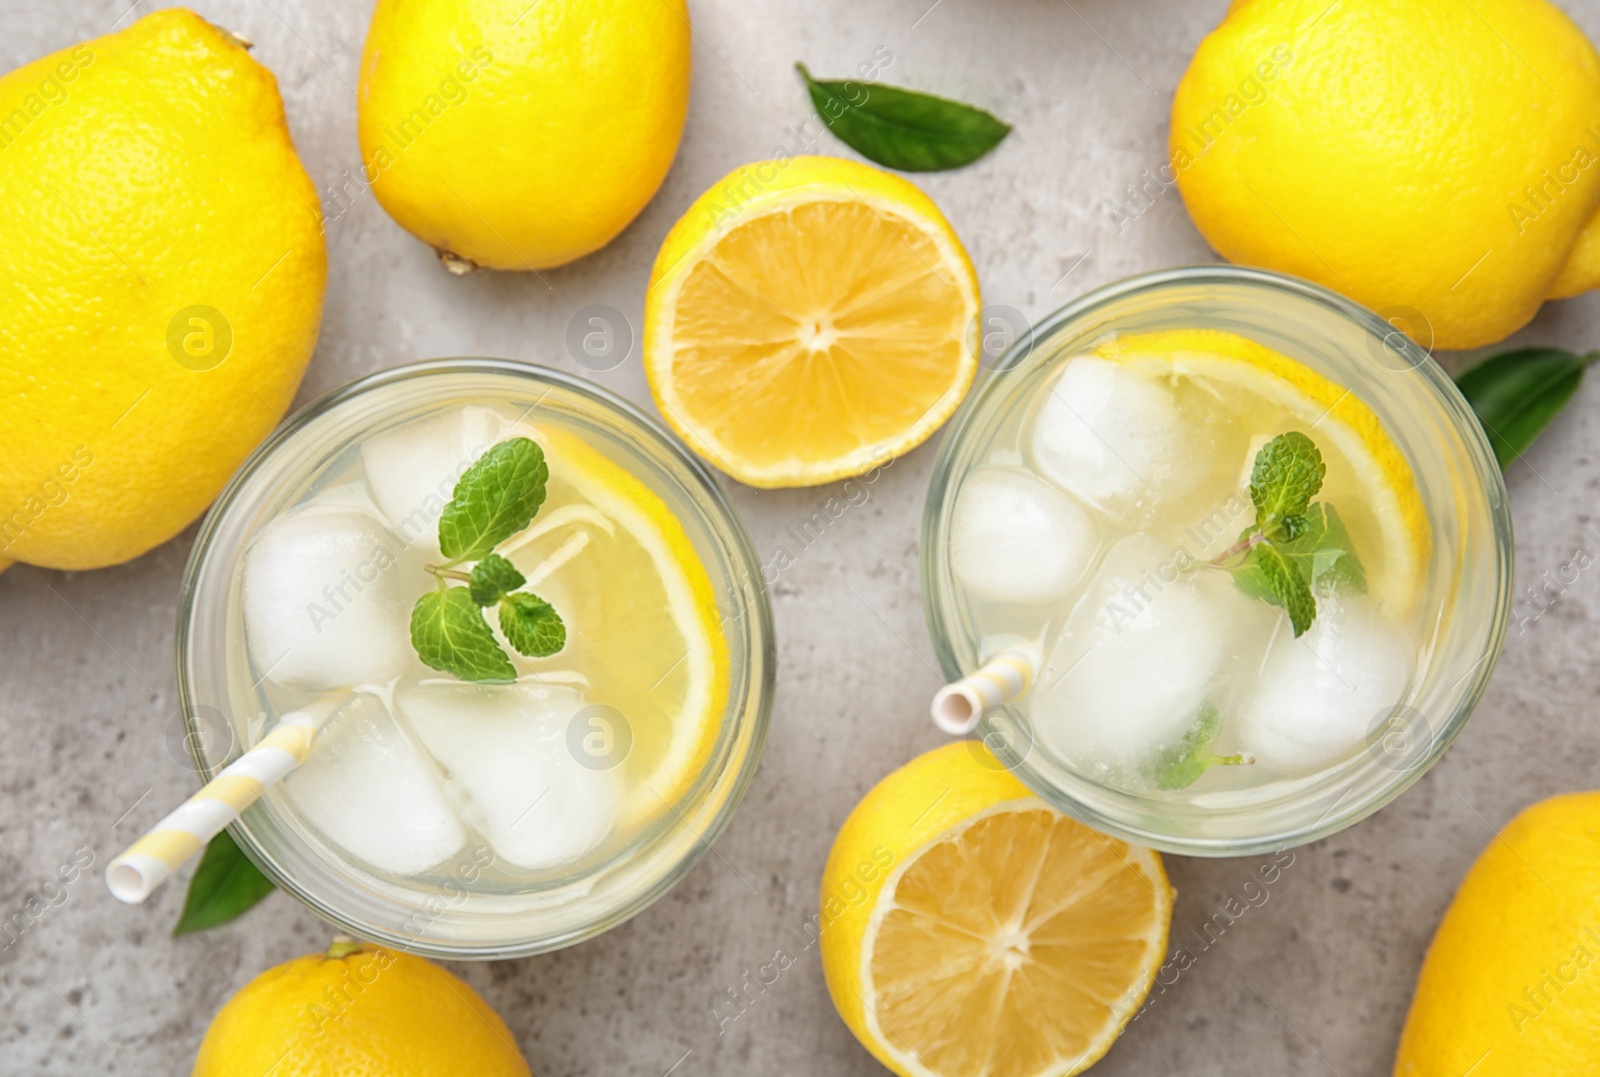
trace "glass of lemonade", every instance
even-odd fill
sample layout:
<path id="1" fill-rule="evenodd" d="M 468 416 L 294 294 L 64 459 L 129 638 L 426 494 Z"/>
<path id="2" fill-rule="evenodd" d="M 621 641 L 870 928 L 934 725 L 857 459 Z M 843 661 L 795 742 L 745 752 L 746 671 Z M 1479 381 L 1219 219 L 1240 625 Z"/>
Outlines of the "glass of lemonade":
<path id="1" fill-rule="evenodd" d="M 739 519 L 705 469 L 631 405 L 586 383 L 541 367 L 487 358 L 419 362 L 372 376 L 329 395 L 292 416 L 241 468 L 204 522 L 185 572 L 178 625 L 178 682 L 194 757 L 207 780 L 290 711 L 329 713 L 307 761 L 245 813 L 233 829 L 243 849 L 282 888 L 350 933 L 427 955 L 491 959 L 547 951 L 593 936 L 641 910 L 681 878 L 726 825 L 757 765 L 773 693 L 774 649 L 770 606 L 755 552 Z M 467 602 L 510 664 L 504 673 L 469 679 L 424 663 L 412 636 L 413 610 L 423 596 L 451 586 L 465 603 L 467 568 L 442 555 L 440 525 L 462 476 L 493 446 L 525 437 L 543 452 L 545 496 L 526 526 L 494 548 L 565 626 L 556 652 L 533 658 L 511 645 L 492 602 Z"/>
<path id="2" fill-rule="evenodd" d="M 1175 853 L 1223 856 L 1277 849 L 1317 839 L 1367 816 L 1413 783 L 1458 734 L 1489 680 L 1508 624 L 1512 582 L 1511 524 L 1501 475 L 1476 418 L 1444 372 L 1418 346 L 1366 309 L 1308 282 L 1257 270 L 1213 265 L 1148 274 L 1100 289 L 1058 312 L 1017 343 L 955 416 L 936 465 L 924 518 L 921 552 L 925 611 L 945 674 L 955 680 L 1001 654 L 1029 655 L 1037 676 L 1020 699 L 982 714 L 977 730 L 1001 761 L 1047 801 L 1103 831 Z"/>

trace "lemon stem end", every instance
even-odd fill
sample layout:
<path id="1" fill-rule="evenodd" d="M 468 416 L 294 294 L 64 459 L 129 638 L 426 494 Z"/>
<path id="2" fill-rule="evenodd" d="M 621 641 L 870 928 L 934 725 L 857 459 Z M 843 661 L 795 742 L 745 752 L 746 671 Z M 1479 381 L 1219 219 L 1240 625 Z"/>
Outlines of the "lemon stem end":
<path id="1" fill-rule="evenodd" d="M 350 936 L 341 934 L 334 937 L 327 952 L 327 958 L 335 960 L 341 959 L 353 953 L 359 952 L 362 948 L 362 944 Z"/>
<path id="2" fill-rule="evenodd" d="M 473 272 L 479 268 L 477 264 L 450 251 L 443 249 L 436 249 L 436 253 L 440 261 L 449 273 L 454 276 L 463 276 Z"/>

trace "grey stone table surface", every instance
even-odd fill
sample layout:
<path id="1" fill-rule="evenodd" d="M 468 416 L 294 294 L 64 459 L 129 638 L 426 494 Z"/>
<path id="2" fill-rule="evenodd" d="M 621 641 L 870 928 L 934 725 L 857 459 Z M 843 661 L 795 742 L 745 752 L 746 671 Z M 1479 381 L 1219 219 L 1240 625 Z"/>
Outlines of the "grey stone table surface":
<path id="1" fill-rule="evenodd" d="M 1015 134 L 977 166 L 918 180 L 949 216 L 973 255 L 986 297 L 1037 319 L 1090 288 L 1142 270 L 1214 260 L 1174 193 L 1151 181 L 1135 215 L 1113 212 L 1161 166 L 1171 94 L 1198 40 L 1223 16 L 1226 0 L 694 0 L 693 106 L 677 161 L 657 198 L 614 244 L 555 272 L 451 277 L 359 187 L 353 89 L 371 0 L 194 0 L 202 16 L 247 35 L 281 84 L 294 137 L 329 214 L 330 285 L 322 336 L 297 402 L 408 359 L 458 354 L 502 355 L 577 372 L 650 408 L 638 354 L 603 374 L 582 370 L 564 349 L 567 324 L 584 305 L 610 304 L 637 326 L 650 262 L 668 227 L 702 190 L 736 164 L 803 147 L 809 107 L 792 67 L 800 59 L 821 75 L 848 72 L 882 46 L 892 54 L 884 79 L 979 103 L 1016 124 Z M 815 952 L 796 933 L 816 911 L 818 878 L 835 831 L 858 798 L 889 770 L 941 740 L 925 716 L 936 667 L 919 600 L 916 529 L 938 438 L 894 465 L 778 578 L 773 590 L 781 669 L 767 753 L 742 808 L 709 856 L 658 904 L 607 935 L 559 954 L 456 968 L 505 1017 L 540 1077 L 600 1074 L 881 1074 L 832 1012 Z M 0 1074 L 184 1074 L 219 1003 L 264 968 L 325 945 L 330 928 L 279 894 L 232 926 L 171 940 L 184 887 L 170 884 L 142 908 L 117 906 L 98 880 L 104 861 L 194 787 L 167 747 L 177 715 L 172 655 L 178 580 L 193 529 L 123 567 L 76 575 L 18 566 L 0 578 L 0 920 L 20 911 L 42 882 L 87 846 L 96 864 L 0 954 Z M 1167 860 L 1178 896 L 1173 937 L 1197 957 L 1093 1071 L 1097 1074 L 1387 1073 L 1424 948 L 1461 875 L 1497 827 L 1534 799 L 1594 784 L 1600 752 L 1593 645 L 1600 583 L 1584 574 L 1542 615 L 1513 630 L 1488 694 L 1458 743 L 1409 793 L 1370 820 L 1296 852 L 1266 897 L 1208 941 L 1197 928 L 1235 900 L 1262 860 Z M 1600 543 L 1592 521 L 1600 475 L 1600 382 L 1590 381 L 1554 430 L 1508 476 L 1516 523 L 1519 588 Z M 153 6 L 144 0 L 6 0 L 0 7 L 0 70 L 127 24 Z M 763 493 L 723 480 L 765 560 L 835 492 L 827 488 Z M 1515 342 L 1600 346 L 1600 297 L 1549 305 Z M 799 958 L 736 1019 L 720 1021 L 713 1005 L 783 947 Z M 1600 0 L 1564 4 L 1591 37 L 1600 38 Z M 812 149 L 849 155 L 824 133 Z"/>

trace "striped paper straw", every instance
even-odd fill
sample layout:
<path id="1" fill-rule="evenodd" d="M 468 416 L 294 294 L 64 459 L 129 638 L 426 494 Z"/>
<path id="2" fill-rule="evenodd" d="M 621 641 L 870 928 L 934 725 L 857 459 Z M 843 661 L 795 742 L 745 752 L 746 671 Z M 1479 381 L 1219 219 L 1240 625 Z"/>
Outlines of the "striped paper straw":
<path id="1" fill-rule="evenodd" d="M 943 731 L 952 735 L 965 735 L 974 729 L 985 709 L 1014 701 L 1028 690 L 1036 677 L 1041 658 L 1038 648 L 1030 643 L 1000 651 L 971 674 L 941 688 L 933 697 L 931 711 L 933 721 Z"/>
<path id="2" fill-rule="evenodd" d="M 258 743 L 243 754 L 108 865 L 105 879 L 112 895 L 127 904 L 141 903 L 177 868 L 204 846 L 265 792 L 308 758 L 316 733 L 347 695 L 322 699 L 302 710 L 286 713 Z"/>

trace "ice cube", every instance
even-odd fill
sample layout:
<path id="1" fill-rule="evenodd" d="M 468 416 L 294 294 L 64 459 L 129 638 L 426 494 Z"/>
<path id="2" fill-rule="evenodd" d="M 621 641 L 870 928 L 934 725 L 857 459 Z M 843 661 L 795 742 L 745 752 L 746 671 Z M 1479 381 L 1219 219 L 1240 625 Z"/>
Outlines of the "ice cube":
<path id="1" fill-rule="evenodd" d="M 247 642 L 254 665 L 269 679 L 281 685 L 315 691 L 386 682 L 401 674 L 409 653 L 409 604 L 404 596 L 394 540 L 378 519 L 364 514 L 314 503 L 269 523 L 246 553 L 243 569 L 242 600 Z"/>
<path id="2" fill-rule="evenodd" d="M 1236 726 L 1241 744 L 1264 765 L 1301 772 L 1329 764 L 1362 743 L 1370 730 L 1400 702 L 1409 682 L 1415 651 L 1402 630 L 1383 614 L 1370 596 L 1340 596 L 1326 592 L 1318 594 L 1318 613 L 1309 630 L 1296 640 L 1285 625 L 1276 637 L 1252 685 L 1241 693 Z"/>
<path id="3" fill-rule="evenodd" d="M 418 419 L 368 438 L 360 449 L 368 483 L 378 508 L 405 543 L 434 554 L 438 552 L 437 522 L 461 475 L 486 451 L 505 436 L 506 421 L 497 411 L 486 407 L 470 405 Z"/>
<path id="4" fill-rule="evenodd" d="M 1124 365 L 1084 354 L 1069 360 L 1052 386 L 1035 423 L 1032 438 L 1032 461 L 1043 476 L 1087 503 L 1131 526 L 1146 518 L 1161 498 L 1187 496 L 1204 475 L 1205 465 L 1185 442 L 1185 428 L 1170 390 Z"/>
<path id="5" fill-rule="evenodd" d="M 952 569 L 959 581 L 982 597 L 1004 603 L 1047 603 L 1064 601 L 1071 595 L 1096 551 L 1099 536 L 1084 510 L 1040 480 L 1021 472 L 989 468 L 975 472 L 964 483 L 953 513 L 950 544 Z"/>
<path id="6" fill-rule="evenodd" d="M 571 862 L 596 847 L 614 828 L 620 809 L 620 791 L 612 772 L 581 763 L 569 744 L 569 725 L 589 701 L 582 691 L 569 686 L 525 683 L 503 686 L 429 682 L 396 694 L 396 708 L 446 774 L 448 786 L 464 818 L 482 832 L 500 858 L 527 869 L 543 869 Z"/>
<path id="7" fill-rule="evenodd" d="M 328 719 L 308 760 L 284 779 L 285 794 L 299 812 L 323 835 L 358 859 L 378 869 L 403 875 L 419 873 L 448 859 L 465 845 L 467 833 L 443 793 L 435 767 L 408 742 L 381 700 L 362 693 Z"/>
<path id="8" fill-rule="evenodd" d="M 338 481 L 330 481 L 321 487 L 310 499 L 294 511 L 300 512 L 349 512 L 382 520 L 383 515 L 377 508 L 364 481 L 358 474 L 353 476 L 347 472 L 333 477 Z"/>
<path id="9" fill-rule="evenodd" d="M 1242 646 L 1240 615 L 1242 598 L 1222 576 L 1203 569 L 1182 570 L 1188 555 L 1163 546 L 1147 536 L 1136 535 L 1116 543 L 1070 615 L 1039 676 L 1028 702 L 1031 721 L 1042 742 L 1083 769 L 1127 781 L 1164 747 L 1178 741 L 1196 720 L 1226 663 L 1236 658 Z"/>

